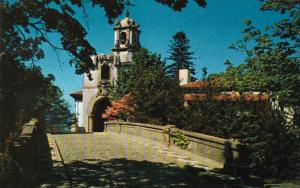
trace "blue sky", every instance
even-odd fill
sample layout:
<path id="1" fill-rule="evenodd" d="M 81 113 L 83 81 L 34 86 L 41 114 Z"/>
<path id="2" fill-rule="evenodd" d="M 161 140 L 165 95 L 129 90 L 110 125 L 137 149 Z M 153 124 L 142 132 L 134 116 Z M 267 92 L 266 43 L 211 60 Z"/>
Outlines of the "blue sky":
<path id="1" fill-rule="evenodd" d="M 223 71 L 225 67 L 224 63 L 227 58 L 236 65 L 244 62 L 245 56 L 241 53 L 228 49 L 229 44 L 233 43 L 242 37 L 241 31 L 244 27 L 243 20 L 250 18 L 257 27 L 262 27 L 270 24 L 282 18 L 280 14 L 273 12 L 263 12 L 259 11 L 260 4 L 259 0 L 207 0 L 207 8 L 198 7 L 192 0 L 182 12 L 175 12 L 168 8 L 152 0 L 132 0 L 135 6 L 130 9 L 130 15 L 135 21 L 141 25 L 141 42 L 142 46 L 147 48 L 151 51 L 161 54 L 162 58 L 168 57 L 168 46 L 173 35 L 179 31 L 184 31 L 190 40 L 191 49 L 194 53 L 197 77 L 201 78 L 201 67 L 207 67 L 209 73 L 215 73 Z M 82 86 L 83 76 L 75 74 L 75 69 L 68 64 L 69 58 L 67 54 L 62 51 L 59 55 L 62 63 L 59 63 L 54 51 L 50 47 L 45 45 L 43 48 L 46 55 L 45 59 L 38 62 L 37 65 L 41 66 L 44 73 L 47 74 L 52 73 L 56 78 L 55 84 L 63 90 L 65 99 L 69 102 L 74 112 L 74 100 L 68 95 L 72 92 L 81 90 Z M 85 23 L 82 10 L 78 9 L 76 16 L 83 24 L 86 28 L 88 33 L 87 38 L 98 53 L 110 53 L 113 46 L 113 40 L 114 34 L 112 29 L 115 25 L 108 25 L 103 9 L 98 7 L 93 8 L 87 5 L 86 9 L 88 14 L 88 24 Z M 59 43 L 59 37 L 55 35 L 49 35 L 52 41 Z M 122 19 L 124 15 L 118 18 Z"/>

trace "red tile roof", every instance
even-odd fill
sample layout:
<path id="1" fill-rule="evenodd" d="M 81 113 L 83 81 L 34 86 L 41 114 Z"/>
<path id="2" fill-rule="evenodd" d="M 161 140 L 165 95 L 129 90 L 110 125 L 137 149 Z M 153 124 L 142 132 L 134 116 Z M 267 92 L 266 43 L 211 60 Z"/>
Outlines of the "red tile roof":
<path id="1" fill-rule="evenodd" d="M 257 92 L 240 94 L 237 92 L 231 92 L 229 93 L 223 93 L 215 95 L 212 95 L 210 99 L 218 101 L 236 101 L 240 100 L 247 101 L 268 101 L 270 100 L 270 96 L 268 94 L 264 93 Z M 185 94 L 184 96 L 184 100 L 187 101 L 200 101 L 207 100 L 208 98 L 207 94 Z"/>
<path id="2" fill-rule="evenodd" d="M 233 91 L 231 92 L 221 92 L 217 94 L 212 95 L 209 99 L 220 101 L 236 101 L 240 100 L 247 101 L 267 101 L 271 100 L 269 94 L 260 92 L 246 92 L 241 94 L 237 92 Z M 211 82 L 210 82 L 206 80 L 199 80 L 192 82 L 186 84 L 181 86 L 183 89 L 204 89 L 210 87 L 217 88 L 217 82 L 216 82 L 218 78 L 216 77 L 211 80 Z M 207 94 L 203 93 L 198 93 L 196 94 L 187 92 L 184 96 L 184 100 L 187 101 L 200 101 L 207 100 L 208 98 Z"/>
<path id="3" fill-rule="evenodd" d="M 181 86 L 182 88 L 187 89 L 198 89 L 207 88 L 208 86 L 213 87 L 215 87 L 216 83 L 215 85 L 215 79 L 211 80 L 211 82 L 206 81 L 208 80 L 199 80 L 192 82 L 190 82 L 186 84 Z"/>

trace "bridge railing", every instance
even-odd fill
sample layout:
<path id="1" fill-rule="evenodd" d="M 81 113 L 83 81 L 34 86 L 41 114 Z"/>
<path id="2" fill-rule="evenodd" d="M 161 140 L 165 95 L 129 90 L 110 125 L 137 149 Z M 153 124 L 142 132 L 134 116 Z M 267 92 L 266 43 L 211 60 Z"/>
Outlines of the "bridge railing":
<path id="1" fill-rule="evenodd" d="M 13 161 L 16 172 L 23 182 L 28 183 L 26 184 L 35 183 L 39 180 L 50 174 L 52 168 L 51 158 L 47 137 L 43 129 L 39 124 L 38 120 L 36 118 L 32 118 L 29 122 L 24 124 L 22 128 L 22 131 L 18 138 L 14 141 L 13 145 L 12 150 Z"/>
<path id="2" fill-rule="evenodd" d="M 167 144 L 169 146 L 178 148 L 174 142 L 174 138 L 172 133 L 179 132 L 184 135 L 188 142 L 187 148 L 183 151 L 190 153 L 192 157 L 202 161 L 206 159 L 210 163 L 221 168 L 225 166 L 225 165 L 229 165 L 237 161 L 240 161 L 240 159 L 243 155 L 245 146 L 237 141 L 230 139 L 225 139 L 204 134 L 177 129 L 175 125 L 167 125 L 165 126 L 149 124 L 118 121 L 111 121 L 109 122 L 105 122 L 105 132 L 114 132 L 124 134 L 128 134 L 133 135 L 140 136 Z"/>
<path id="3" fill-rule="evenodd" d="M 35 134 L 38 128 L 38 121 L 36 118 L 32 118 L 29 122 L 24 124 L 22 130 L 21 134 L 19 136 L 15 141 L 13 144 L 13 159 L 14 165 L 20 177 L 28 182 L 30 182 L 34 181 L 34 174 L 32 174 L 34 167 L 34 152 L 35 148 L 34 144 Z"/>

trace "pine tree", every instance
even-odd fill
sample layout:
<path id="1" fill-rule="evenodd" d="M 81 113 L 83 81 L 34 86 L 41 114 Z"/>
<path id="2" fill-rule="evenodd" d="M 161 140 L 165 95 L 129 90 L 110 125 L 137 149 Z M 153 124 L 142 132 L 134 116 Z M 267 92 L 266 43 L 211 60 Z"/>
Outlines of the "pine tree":
<path id="1" fill-rule="evenodd" d="M 170 50 L 168 52 L 170 55 L 169 59 L 173 61 L 173 63 L 167 66 L 167 74 L 171 76 L 172 77 L 177 77 L 180 69 L 189 69 L 191 73 L 192 79 L 195 79 L 195 71 L 194 64 L 191 60 L 196 59 L 192 57 L 194 53 L 190 51 L 191 45 L 190 47 L 190 42 L 185 33 L 183 32 L 178 32 L 173 36 L 173 40 L 171 40 Z"/>

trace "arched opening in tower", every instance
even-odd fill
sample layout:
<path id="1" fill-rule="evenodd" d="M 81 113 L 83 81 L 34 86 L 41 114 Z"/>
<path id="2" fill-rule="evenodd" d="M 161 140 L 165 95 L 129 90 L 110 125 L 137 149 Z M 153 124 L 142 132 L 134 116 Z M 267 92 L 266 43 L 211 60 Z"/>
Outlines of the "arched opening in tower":
<path id="1" fill-rule="evenodd" d="M 121 44 L 125 45 L 123 44 L 125 44 L 127 39 L 126 32 L 121 32 L 120 36 L 120 40 Z"/>
<path id="2" fill-rule="evenodd" d="M 102 98 L 94 104 L 93 111 L 93 123 L 92 128 L 93 132 L 103 132 L 104 130 L 104 122 L 106 121 L 103 117 L 102 119 L 102 114 L 105 112 L 106 108 L 110 105 L 110 101 L 106 98 Z"/>

